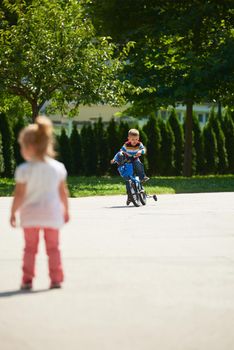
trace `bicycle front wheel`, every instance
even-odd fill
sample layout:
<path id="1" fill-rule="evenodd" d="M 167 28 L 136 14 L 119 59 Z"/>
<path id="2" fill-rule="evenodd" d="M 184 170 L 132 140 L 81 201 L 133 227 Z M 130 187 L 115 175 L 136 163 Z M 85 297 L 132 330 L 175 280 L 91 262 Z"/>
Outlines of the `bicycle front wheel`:
<path id="1" fill-rule="evenodd" d="M 146 193 L 144 189 L 144 188 L 140 182 L 139 187 L 139 198 L 142 205 L 146 205 L 146 200 L 147 198 Z"/>
<path id="2" fill-rule="evenodd" d="M 133 181 L 129 180 L 127 182 L 127 188 L 128 196 L 130 200 L 134 205 L 134 206 L 139 207 L 140 205 L 140 196 L 136 185 Z"/>

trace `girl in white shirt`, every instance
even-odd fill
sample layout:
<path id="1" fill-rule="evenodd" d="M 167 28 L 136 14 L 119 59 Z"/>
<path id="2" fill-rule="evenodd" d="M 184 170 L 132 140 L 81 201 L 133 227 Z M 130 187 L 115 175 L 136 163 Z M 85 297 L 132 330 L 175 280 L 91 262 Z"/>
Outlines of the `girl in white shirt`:
<path id="1" fill-rule="evenodd" d="M 14 228 L 16 225 L 16 212 L 19 211 L 21 225 L 24 231 L 25 245 L 23 261 L 23 275 L 21 287 L 22 290 L 30 290 L 32 287 L 33 278 L 35 274 L 35 257 L 37 253 L 39 238 L 39 231 L 43 229 L 47 253 L 49 260 L 49 272 L 51 283 L 49 288 L 60 288 L 63 280 L 63 272 L 59 247 L 59 228 L 65 223 L 69 221 L 68 202 L 68 192 L 66 182 L 67 173 L 63 164 L 53 159 L 53 131 L 52 124 L 48 118 L 39 116 L 34 123 L 24 128 L 20 133 L 19 140 L 22 155 L 26 162 L 17 167 L 15 174 L 16 185 L 11 212 L 10 223 Z"/>

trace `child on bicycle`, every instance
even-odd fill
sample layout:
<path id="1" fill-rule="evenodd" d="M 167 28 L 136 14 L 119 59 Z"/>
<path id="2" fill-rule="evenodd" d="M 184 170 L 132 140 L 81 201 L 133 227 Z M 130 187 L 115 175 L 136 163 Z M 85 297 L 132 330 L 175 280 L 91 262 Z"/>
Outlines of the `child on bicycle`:
<path id="1" fill-rule="evenodd" d="M 24 233 L 25 244 L 23 262 L 23 275 L 22 279 L 21 290 L 31 290 L 35 271 L 35 258 L 37 253 L 40 229 L 44 231 L 44 236 L 49 266 L 49 274 L 51 282 L 50 288 L 60 288 L 63 281 L 63 272 L 59 247 L 59 230 L 62 225 L 69 221 L 68 202 L 68 194 L 66 182 L 67 173 L 63 164 L 53 159 L 53 132 L 52 125 L 49 119 L 45 117 L 37 117 L 35 123 L 24 128 L 19 135 L 19 140 L 22 155 L 26 162 L 18 166 L 15 174 L 16 186 L 11 211 L 10 224 L 16 228 L 16 212 L 19 211 L 21 225 L 23 229 Z"/>
<path id="2" fill-rule="evenodd" d="M 114 157 L 111 161 L 111 164 L 116 163 L 120 166 L 122 165 L 126 162 L 132 162 L 133 166 L 134 172 L 139 178 L 141 182 L 145 182 L 149 180 L 149 179 L 145 174 L 144 167 L 140 160 L 140 156 L 144 154 L 145 154 L 145 149 L 144 145 L 140 142 L 139 137 L 139 131 L 136 129 L 130 129 L 128 133 L 128 139 L 121 148 L 120 150 Z"/>

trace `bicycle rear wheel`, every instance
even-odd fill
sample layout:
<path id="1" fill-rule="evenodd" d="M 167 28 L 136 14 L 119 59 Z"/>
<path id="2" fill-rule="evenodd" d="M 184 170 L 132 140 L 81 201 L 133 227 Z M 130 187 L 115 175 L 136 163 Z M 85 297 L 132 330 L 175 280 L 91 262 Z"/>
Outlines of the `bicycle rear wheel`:
<path id="1" fill-rule="evenodd" d="M 134 205 L 134 206 L 139 207 L 140 205 L 140 196 L 136 185 L 132 180 L 128 180 L 127 183 L 127 189 L 128 197 L 130 200 Z"/>

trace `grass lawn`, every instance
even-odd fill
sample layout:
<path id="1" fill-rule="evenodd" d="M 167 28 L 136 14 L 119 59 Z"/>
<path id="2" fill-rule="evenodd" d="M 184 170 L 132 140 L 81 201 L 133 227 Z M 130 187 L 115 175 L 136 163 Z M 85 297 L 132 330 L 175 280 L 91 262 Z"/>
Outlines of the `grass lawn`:
<path id="1" fill-rule="evenodd" d="M 144 186 L 149 194 L 184 193 L 215 192 L 234 192 L 234 175 L 226 175 L 224 176 L 198 176 L 190 178 L 178 177 L 157 177 L 151 178 L 149 182 Z M 97 195 L 110 195 L 125 194 L 125 187 L 124 183 L 120 177 L 104 177 L 100 178 L 94 177 L 69 177 L 68 180 L 69 188 L 71 197 L 77 197 Z M 0 196 L 11 196 L 14 188 L 14 180 L 10 179 L 0 179 Z"/>

